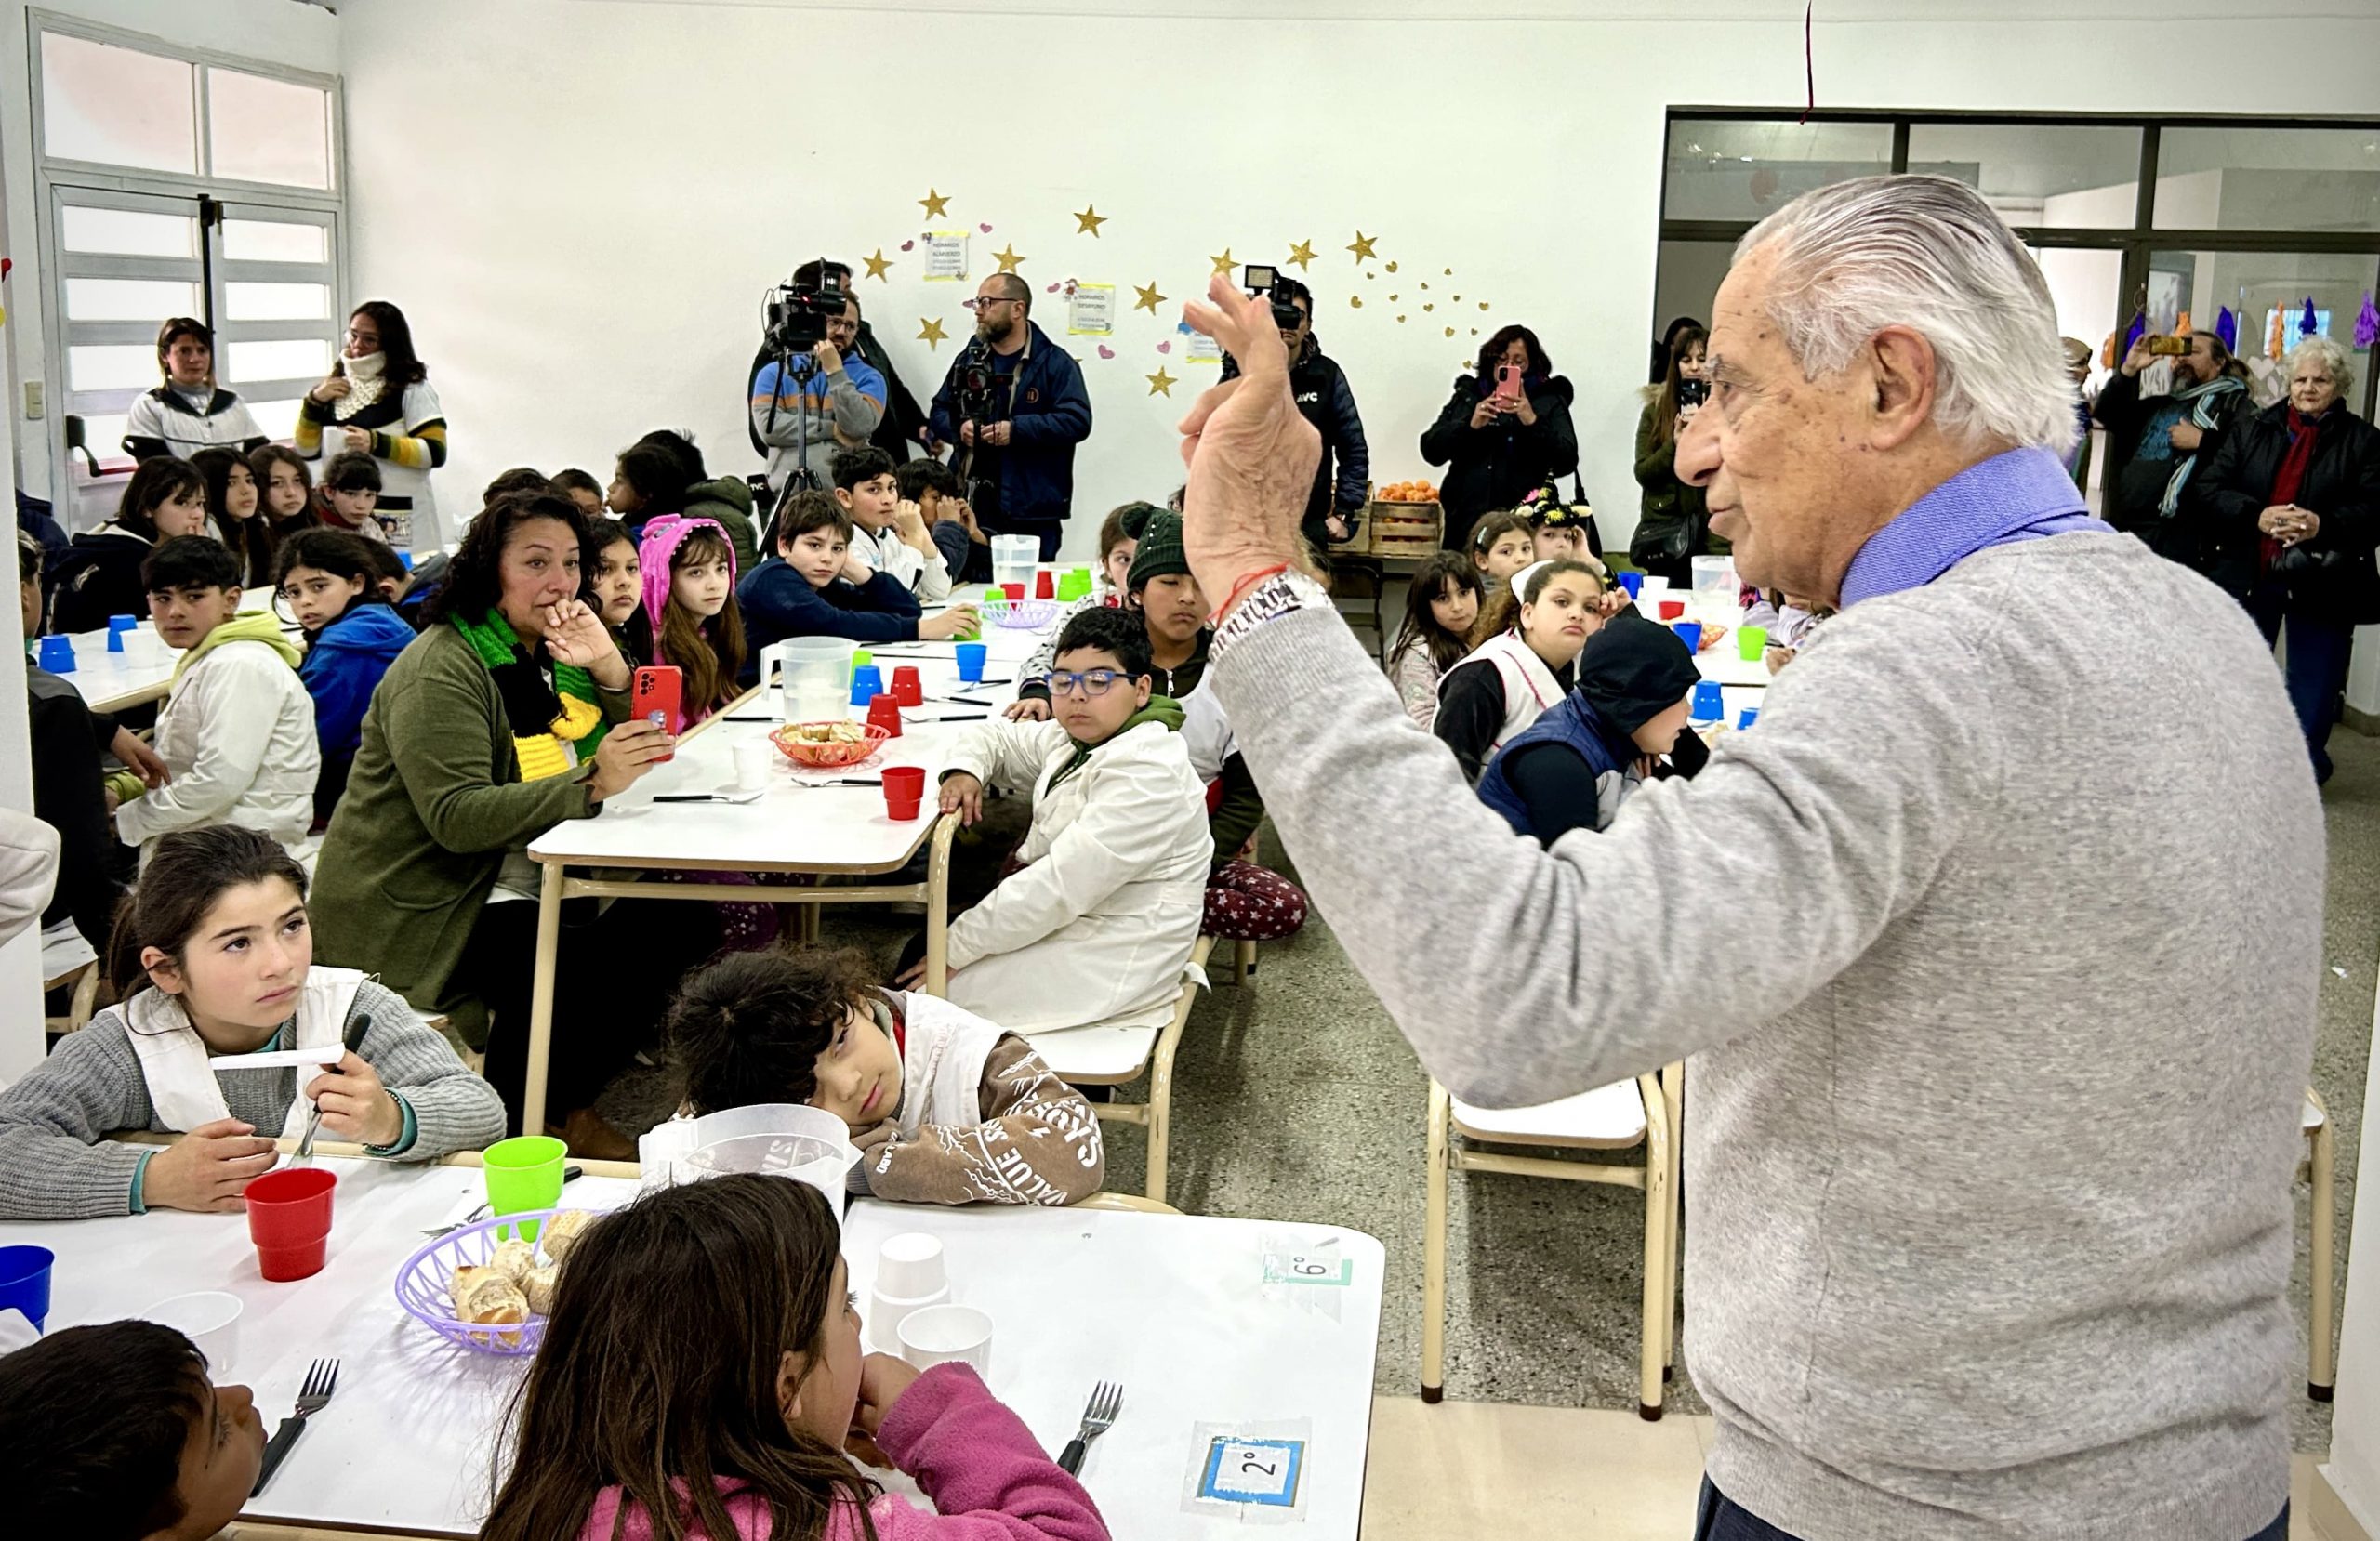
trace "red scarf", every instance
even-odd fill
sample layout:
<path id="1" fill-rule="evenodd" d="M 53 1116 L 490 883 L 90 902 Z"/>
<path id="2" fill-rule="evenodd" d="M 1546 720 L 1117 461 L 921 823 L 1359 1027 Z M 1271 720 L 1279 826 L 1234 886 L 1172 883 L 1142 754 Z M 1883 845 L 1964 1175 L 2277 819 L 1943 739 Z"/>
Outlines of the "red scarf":
<path id="1" fill-rule="evenodd" d="M 2289 448 L 2278 470 L 2266 502 L 2269 507 L 2294 504 L 2310 463 L 2322 418 L 2307 419 L 2293 406 L 2287 412 L 2286 422 L 2291 438 Z M 2259 573 L 2268 572 L 2279 553 L 2284 548 L 2278 539 L 2267 533 L 2260 540 Z"/>

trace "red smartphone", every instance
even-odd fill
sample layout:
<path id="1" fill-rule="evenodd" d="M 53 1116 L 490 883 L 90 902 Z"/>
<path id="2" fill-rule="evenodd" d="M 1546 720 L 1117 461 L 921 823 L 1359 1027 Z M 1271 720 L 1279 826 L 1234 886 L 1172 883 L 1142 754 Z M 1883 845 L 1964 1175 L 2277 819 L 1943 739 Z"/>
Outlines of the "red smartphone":
<path id="1" fill-rule="evenodd" d="M 1498 367 L 1496 395 L 1499 399 L 1517 402 L 1523 392 L 1524 368 L 1519 365 L 1505 362 Z"/>
<path id="2" fill-rule="evenodd" d="M 631 717 L 653 722 L 673 735 L 680 731 L 682 681 L 681 670 L 675 666 L 662 665 L 638 668 L 634 671 L 631 694 Z M 665 761 L 674 758 L 674 753 L 660 757 Z"/>

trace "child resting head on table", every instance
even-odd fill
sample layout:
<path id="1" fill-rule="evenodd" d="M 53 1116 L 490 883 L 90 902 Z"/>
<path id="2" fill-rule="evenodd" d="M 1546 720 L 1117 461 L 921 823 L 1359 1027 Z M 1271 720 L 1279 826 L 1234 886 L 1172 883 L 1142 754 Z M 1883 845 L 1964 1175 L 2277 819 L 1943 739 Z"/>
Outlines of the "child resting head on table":
<path id="1" fill-rule="evenodd" d="M 273 1137 L 301 1134 L 314 1101 L 322 1106 L 322 1137 L 364 1144 L 371 1154 L 418 1162 L 503 1139 L 506 1117 L 495 1089 L 462 1065 L 450 1047 L 397 995 L 355 970 L 312 966 L 304 872 L 270 836 L 228 824 L 167 834 L 117 923 L 115 975 L 125 1001 L 101 1012 L 0 1096 L 0 1218 L 61 1219 L 135 1214 L 155 1207 L 239 1213 L 246 1183 L 274 1165 Z M 211 1057 L 319 1047 L 326 1068 L 215 1069 Z M 106 1133 L 138 1129 L 185 1136 L 164 1148 L 104 1140 Z"/>
<path id="2" fill-rule="evenodd" d="M 1084 1097 L 1054 1074 L 1024 1039 L 937 996 L 885 989 L 865 954 L 813 948 L 795 953 L 747 954 L 719 959 L 687 978 L 671 1008 L 667 1036 L 685 1113 L 697 1115 L 759 1103 L 801 1102 L 834 1113 L 848 1125 L 865 1159 L 853 1171 L 853 1189 L 886 1200 L 943 1204 L 1068 1204 L 1098 1192 L 1104 1173 L 1100 1126 Z"/>
<path id="3" fill-rule="evenodd" d="M 206 1541 L 232 1521 L 246 1503 L 261 1467 L 267 1437 L 248 1386 L 210 1384 L 205 1355 L 178 1330 L 144 1321 L 126 1320 L 59 1330 L 0 1361 L 0 1483 L 21 1535 L 92 1541 Z"/>
<path id="4" fill-rule="evenodd" d="M 543 1342 L 508 1421 L 512 1453 L 480 1541 L 634 1541 L 698 1536 L 716 1541 L 899 1541 L 994 1537 L 1009 1541 L 1106 1541 L 1108 1531 L 1084 1489 L 1048 1457 L 1029 1429 L 961 1363 L 919 1372 L 890 1355 L 862 1352 L 860 1314 L 840 1251 L 840 1224 L 824 1197 L 806 1183 L 742 1173 L 656 1191 L 584 1230 L 559 1277 Z M 884 1493 L 852 1458 L 910 1474 L 939 1514 Z"/>
<path id="5" fill-rule="evenodd" d="M 1159 1027 L 1169 1019 L 1197 938 L 1212 848 L 1204 792 L 1181 733 L 1183 708 L 1153 691 L 1149 637 L 1140 615 L 1128 611 L 1097 609 L 1079 613 L 1063 629 L 1050 682 L 1054 720 L 982 722 L 955 743 L 940 784 L 940 808 L 971 825 L 981 818 L 985 784 L 1032 790 L 1031 826 L 1015 856 L 1020 867 L 949 924 L 947 999 L 1012 1031 L 1030 1034 L 1078 1026 Z M 894 981 L 908 988 L 924 975 L 921 960 Z"/>
<path id="6" fill-rule="evenodd" d="M 1477 787 L 1481 799 L 1505 818 L 1517 833 L 1537 838 L 1548 848 L 1570 830 L 1608 828 L 1621 802 L 1651 776 L 1692 777 L 1709 759 L 1704 741 L 1687 727 L 1692 697 L 1700 678 L 1691 652 L 1671 629 L 1629 612 L 1616 616 L 1587 640 L 1576 662 L 1577 688 L 1507 743 L 1488 768 Z"/>

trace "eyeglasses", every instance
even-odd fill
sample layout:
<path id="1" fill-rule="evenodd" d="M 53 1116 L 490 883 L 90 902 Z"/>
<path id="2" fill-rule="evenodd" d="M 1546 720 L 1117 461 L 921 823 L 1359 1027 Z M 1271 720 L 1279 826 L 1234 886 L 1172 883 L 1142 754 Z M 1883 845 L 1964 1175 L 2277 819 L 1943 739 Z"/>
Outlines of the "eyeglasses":
<path id="1" fill-rule="evenodd" d="M 1004 304 L 1024 304 L 1021 299 L 996 297 L 977 296 L 962 302 L 963 307 L 972 311 L 979 313 L 995 306 Z"/>
<path id="2" fill-rule="evenodd" d="M 1087 697 L 1104 696 L 1117 681 L 1128 678 L 1117 671 L 1105 669 L 1086 671 L 1052 671 L 1044 678 L 1052 697 L 1074 694 L 1078 691 Z"/>

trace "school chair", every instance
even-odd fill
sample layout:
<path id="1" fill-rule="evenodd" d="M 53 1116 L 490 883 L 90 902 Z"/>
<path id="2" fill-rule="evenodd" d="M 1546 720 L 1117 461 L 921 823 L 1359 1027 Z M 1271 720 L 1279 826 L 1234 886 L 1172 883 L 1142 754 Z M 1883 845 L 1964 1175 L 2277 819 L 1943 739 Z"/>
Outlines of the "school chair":
<path id="1" fill-rule="evenodd" d="M 93 1016 L 103 971 L 94 947 L 84 938 L 71 918 L 64 918 L 41 932 L 43 987 L 44 997 L 61 989 L 72 988 L 66 1015 L 45 1017 L 45 1031 L 59 1034 L 79 1031 Z"/>
<path id="2" fill-rule="evenodd" d="M 1668 1367 L 1675 1361 L 1674 1311 L 1677 1280 L 1677 1102 L 1673 1086 L 1683 1080 L 1681 1063 L 1534 1108 L 1486 1110 L 1455 1100 L 1434 1077 L 1430 1086 L 1426 1181 L 1421 1399 L 1434 1404 L 1443 1398 L 1448 1174 L 1455 1171 L 1490 1172 L 1641 1189 L 1645 1194 L 1639 1414 L 1647 1421 L 1660 1418 Z M 1604 1165 L 1476 1149 L 1487 1146 L 1590 1150 L 1645 1149 L 1643 1165 Z"/>
<path id="3" fill-rule="evenodd" d="M 2301 1170 L 2309 1184 L 2309 1356 L 2307 1394 L 2311 1400 L 2325 1403 L 2333 1401 L 2335 1372 L 2335 1350 L 2334 1338 L 2335 1211 L 2333 1131 L 2326 1107 L 2316 1089 L 2307 1088 L 2300 1120 L 2307 1148 Z"/>
<path id="4" fill-rule="evenodd" d="M 1103 1125 L 1135 1124 L 1147 1128 L 1146 1198 L 1162 1204 L 1166 1199 L 1173 1071 L 1177 1049 L 1198 990 L 1207 984 L 1206 967 L 1216 939 L 1201 935 L 1196 945 L 1170 1021 L 1163 1028 L 1081 1027 L 1028 1034 L 1028 1042 L 1058 1078 L 1075 1086 L 1117 1086 L 1136 1080 L 1145 1070 L 1151 1081 L 1145 1103 L 1091 1103 Z"/>
<path id="5" fill-rule="evenodd" d="M 1384 667 L 1387 636 L 1384 624 L 1383 599 L 1388 579 L 1384 564 L 1371 558 L 1345 555 L 1342 549 L 1329 554 L 1329 587 L 1335 608 L 1352 629 L 1367 629 L 1374 636 L 1374 653 Z"/>

